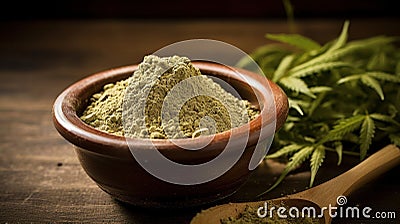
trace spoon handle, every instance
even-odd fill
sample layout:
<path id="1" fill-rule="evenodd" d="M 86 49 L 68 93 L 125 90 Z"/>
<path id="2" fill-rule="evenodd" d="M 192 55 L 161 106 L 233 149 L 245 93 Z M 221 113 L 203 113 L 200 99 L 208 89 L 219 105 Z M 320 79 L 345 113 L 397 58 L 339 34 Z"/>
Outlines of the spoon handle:
<path id="1" fill-rule="evenodd" d="M 337 205 L 337 197 L 342 195 L 347 196 L 359 188 L 366 183 L 370 181 L 394 167 L 400 164 L 400 149 L 393 145 L 389 145 L 375 153 L 359 164 L 343 174 L 318 186 L 291 196 L 290 198 L 298 198 L 307 199 L 317 204 L 321 207 L 328 206 L 330 203 L 332 206 Z"/>

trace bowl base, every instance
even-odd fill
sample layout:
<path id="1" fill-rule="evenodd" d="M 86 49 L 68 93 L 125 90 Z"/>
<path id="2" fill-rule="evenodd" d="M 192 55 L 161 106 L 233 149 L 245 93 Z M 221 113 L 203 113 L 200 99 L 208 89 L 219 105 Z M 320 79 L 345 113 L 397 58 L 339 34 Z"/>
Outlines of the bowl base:
<path id="1" fill-rule="evenodd" d="M 116 189 L 112 187 L 98 184 L 99 187 L 117 201 L 131 205 L 144 208 L 149 208 L 166 209 L 170 208 L 177 209 L 181 209 L 193 207 L 198 207 L 214 203 L 221 200 L 226 198 L 234 194 L 240 187 L 236 187 L 231 190 L 220 193 L 217 194 L 199 197 L 194 198 L 194 197 L 178 199 L 170 200 L 159 200 L 148 198 L 140 198 L 125 194 Z"/>

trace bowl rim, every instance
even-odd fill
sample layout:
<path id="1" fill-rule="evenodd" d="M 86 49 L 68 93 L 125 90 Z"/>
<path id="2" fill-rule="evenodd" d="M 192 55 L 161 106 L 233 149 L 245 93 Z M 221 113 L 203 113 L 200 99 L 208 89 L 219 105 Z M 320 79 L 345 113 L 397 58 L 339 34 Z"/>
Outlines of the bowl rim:
<path id="1" fill-rule="evenodd" d="M 89 90 L 93 86 L 98 85 L 102 83 L 101 87 L 111 81 L 104 83 L 102 82 L 127 73 L 132 74 L 138 67 L 138 65 L 129 65 L 100 71 L 86 77 L 74 83 L 65 89 L 56 99 L 53 104 L 52 115 L 54 125 L 57 130 L 63 137 L 76 146 L 91 152 L 97 153 L 109 156 L 124 158 L 128 155 L 132 156 L 125 136 L 119 136 L 98 130 L 82 121 L 77 114 L 76 105 L 87 99 L 78 99 L 84 92 Z M 270 133 L 264 136 L 259 136 L 261 127 L 268 125 L 272 122 L 276 122 L 275 132 L 282 126 L 286 119 L 288 111 L 288 101 L 287 97 L 281 88 L 271 81 L 260 75 L 246 70 L 210 62 L 194 61 L 193 65 L 201 70 L 202 74 L 211 75 L 222 75 L 234 78 L 237 72 L 255 81 L 260 82 L 267 80 L 275 101 L 275 118 L 268 116 L 265 108 L 261 108 L 260 115 L 264 116 L 264 120 L 259 116 L 249 122 L 248 141 L 247 146 L 252 145 L 257 142 L 259 138 L 265 138 L 275 133 Z M 219 146 L 228 141 L 230 137 L 240 137 L 246 132 L 245 125 L 216 134 L 205 150 L 199 150 L 208 152 L 218 150 Z M 155 139 L 137 138 L 128 140 L 135 142 L 135 147 L 146 149 L 151 145 L 159 150 L 181 150 L 168 139 Z M 205 138 L 199 137 L 192 139 L 173 139 L 180 144 L 189 148 L 201 143 Z M 257 86 L 251 86 L 253 90 L 257 90 Z"/>

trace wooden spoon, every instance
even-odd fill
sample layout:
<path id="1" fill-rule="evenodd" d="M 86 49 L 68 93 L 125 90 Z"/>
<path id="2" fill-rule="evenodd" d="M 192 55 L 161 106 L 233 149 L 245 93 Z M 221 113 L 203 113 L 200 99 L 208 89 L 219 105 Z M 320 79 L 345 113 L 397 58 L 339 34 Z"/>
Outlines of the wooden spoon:
<path id="1" fill-rule="evenodd" d="M 267 201 L 279 206 L 282 202 L 287 207 L 294 207 L 300 208 L 311 206 L 315 208 L 318 215 L 320 212 L 322 207 L 334 206 L 338 205 L 337 200 L 339 196 L 348 196 L 354 191 L 373 179 L 384 173 L 394 167 L 400 164 L 400 149 L 393 145 L 388 145 L 371 156 L 353 168 L 339 176 L 317 186 L 298 193 L 280 198 L 274 199 Z M 231 217 L 237 217 L 238 214 L 242 213 L 247 206 L 254 208 L 256 212 L 260 206 L 264 206 L 265 201 L 260 201 L 256 202 L 232 203 L 216 206 L 200 212 L 192 219 L 191 224 L 200 224 L 205 223 L 209 224 L 216 223 L 220 223 L 220 219 Z M 320 223 L 331 223 L 331 217 L 328 210 L 324 210 L 324 217 L 320 219 Z"/>

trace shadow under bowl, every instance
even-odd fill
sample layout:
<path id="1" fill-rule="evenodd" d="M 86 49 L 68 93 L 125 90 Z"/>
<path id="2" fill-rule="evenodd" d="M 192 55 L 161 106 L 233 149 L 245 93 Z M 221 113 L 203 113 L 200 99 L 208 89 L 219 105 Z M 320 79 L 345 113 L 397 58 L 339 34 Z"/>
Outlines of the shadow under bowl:
<path id="1" fill-rule="evenodd" d="M 129 139 L 129 145 L 126 137 L 117 136 L 100 131 L 84 123 L 79 117 L 87 106 L 90 98 L 93 94 L 101 91 L 104 85 L 128 78 L 137 69 L 137 65 L 127 66 L 108 70 L 96 73 L 75 83 L 62 92 L 55 101 L 53 108 L 53 122 L 59 133 L 68 141 L 73 144 L 81 165 L 90 178 L 102 189 L 118 200 L 142 207 L 173 208 L 197 206 L 213 202 L 233 194 L 246 180 L 250 174 L 249 164 L 257 144 L 264 144 L 270 140 L 276 130 L 282 126 L 286 119 L 288 111 L 288 101 L 284 92 L 275 84 L 258 74 L 248 71 L 229 67 L 209 62 L 193 62 L 194 66 L 200 69 L 203 74 L 223 80 L 228 83 L 239 93 L 241 97 L 248 100 L 254 105 L 260 108 L 260 115 L 246 125 L 213 135 L 211 142 L 201 150 L 186 150 L 176 145 L 167 139 Z M 137 150 L 149 150 L 149 147 L 154 147 L 167 158 L 181 164 L 199 164 L 212 160 L 224 151 L 230 139 L 241 140 L 245 138 L 246 142 L 244 152 L 234 165 L 226 172 L 217 178 L 200 184 L 184 185 L 166 182 L 150 174 L 134 158 L 129 147 L 133 147 Z M 193 139 L 178 139 L 179 144 L 190 148 L 208 141 L 209 138 L 200 137 Z M 274 100 L 275 113 L 266 107 L 269 95 L 263 90 L 264 86 L 268 84 L 273 95 L 269 97 Z M 261 129 L 271 124 L 275 126 L 272 132 L 262 132 Z M 239 146 L 230 143 L 230 151 L 241 150 Z M 203 172 L 214 172 L 213 167 Z M 225 156 L 229 157 L 229 153 Z"/>

